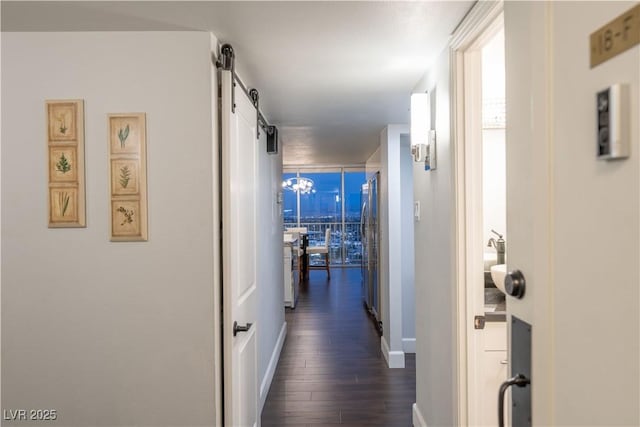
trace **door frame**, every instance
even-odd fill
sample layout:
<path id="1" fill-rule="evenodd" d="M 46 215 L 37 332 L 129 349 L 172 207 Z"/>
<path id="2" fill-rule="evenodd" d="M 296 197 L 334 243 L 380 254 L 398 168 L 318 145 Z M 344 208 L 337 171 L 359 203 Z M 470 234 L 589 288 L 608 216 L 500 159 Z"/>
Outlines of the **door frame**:
<path id="1" fill-rule="evenodd" d="M 214 279 L 212 284 L 213 288 L 213 299 L 214 321 L 213 329 L 214 343 L 214 397 L 215 417 L 214 421 L 216 427 L 223 427 L 223 365 L 222 326 L 222 271 L 221 256 L 222 252 L 221 243 L 221 207 L 222 203 L 221 182 L 221 160 L 220 156 L 221 122 L 219 103 L 219 73 L 216 63 L 218 59 L 220 46 L 214 34 L 210 32 L 210 45 L 211 61 L 210 65 L 211 97 L 212 166 L 213 212 L 213 262 Z"/>
<path id="2" fill-rule="evenodd" d="M 451 115 L 454 152 L 455 230 L 455 280 L 456 368 L 457 417 L 459 425 L 472 425 L 479 415 L 477 408 L 471 405 L 478 400 L 473 397 L 474 391 L 478 389 L 476 374 L 480 361 L 481 342 L 477 339 L 477 334 L 473 334 L 474 304 L 476 298 L 474 292 L 474 283 L 469 282 L 470 272 L 476 271 L 481 260 L 471 256 L 477 246 L 478 224 L 471 214 L 478 201 L 482 204 L 482 181 L 474 178 L 479 173 L 481 178 L 482 169 L 476 166 L 482 163 L 482 150 L 478 150 L 480 133 L 473 134 L 470 130 L 474 128 L 480 129 L 481 120 L 481 110 L 471 111 L 482 98 L 476 99 L 474 105 L 469 105 L 466 101 L 471 89 L 471 96 L 478 98 L 481 93 L 481 82 L 471 82 L 468 77 L 468 70 L 482 65 L 480 52 L 472 53 L 486 39 L 502 14 L 504 7 L 502 0 L 496 2 L 478 2 L 467 15 L 454 32 L 450 44 L 450 74 L 452 94 Z"/>

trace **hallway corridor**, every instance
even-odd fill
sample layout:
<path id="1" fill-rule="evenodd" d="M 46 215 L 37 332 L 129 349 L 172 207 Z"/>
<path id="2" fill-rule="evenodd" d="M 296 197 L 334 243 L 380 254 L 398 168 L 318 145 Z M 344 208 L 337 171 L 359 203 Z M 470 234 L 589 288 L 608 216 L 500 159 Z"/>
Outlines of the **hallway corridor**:
<path id="1" fill-rule="evenodd" d="M 262 426 L 333 426 L 370 426 L 411 427 L 412 405 L 415 401 L 415 355 L 407 355 L 405 369 L 388 369 L 380 350 L 380 339 L 363 306 L 361 295 L 361 277 L 360 268 L 333 269 L 331 281 L 326 279 L 326 273 L 322 271 L 311 271 L 309 280 L 301 285 L 298 303 L 295 310 L 287 309 L 286 314 L 288 332 L 281 356 L 262 415 Z"/>

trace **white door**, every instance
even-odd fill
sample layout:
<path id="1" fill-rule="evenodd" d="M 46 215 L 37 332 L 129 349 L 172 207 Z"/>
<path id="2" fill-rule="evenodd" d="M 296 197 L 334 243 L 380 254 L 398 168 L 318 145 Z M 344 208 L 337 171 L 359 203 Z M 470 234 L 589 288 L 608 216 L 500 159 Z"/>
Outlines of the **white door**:
<path id="1" fill-rule="evenodd" d="M 516 5 L 505 1 L 505 10 L 506 106 L 508 115 L 506 135 L 507 191 L 507 271 L 520 270 L 527 280 L 523 298 L 507 297 L 508 327 L 512 327 L 511 317 L 515 317 L 531 325 L 532 349 L 531 359 L 533 375 L 531 381 L 533 425 L 555 425 L 552 415 L 553 384 L 556 380 L 551 359 L 553 338 L 551 309 L 552 299 L 551 261 L 554 251 L 552 229 L 552 187 L 551 127 L 550 114 L 553 109 L 554 102 L 550 93 L 550 42 L 548 31 L 551 26 L 551 4 L 531 2 Z M 509 342 L 509 377 L 519 372 L 513 372 L 515 345 Z M 522 412 L 520 407 L 512 410 L 511 417 L 515 417 L 515 411 Z"/>
<path id="2" fill-rule="evenodd" d="M 639 311 L 640 253 L 639 123 L 640 53 L 637 46 L 593 68 L 589 67 L 588 35 L 604 25 L 618 30 L 606 23 L 620 15 L 620 22 L 637 22 L 635 15 L 626 13 L 635 5 L 623 2 L 505 2 L 505 16 L 507 72 L 507 109 L 509 116 L 507 135 L 509 252 L 507 261 L 509 270 L 520 269 L 526 278 L 525 297 L 513 301 L 508 308 L 512 314 L 532 325 L 532 423 L 537 426 L 548 425 L 640 425 L 639 405 L 640 349 Z M 626 128 L 633 155 L 628 159 L 608 162 L 597 159 L 597 123 L 596 94 L 613 83 L 628 83 L 632 102 L 618 111 L 629 114 Z M 616 296 L 615 310 L 602 310 L 602 289 Z"/>
<path id="3" fill-rule="evenodd" d="M 256 200 L 257 196 L 256 177 L 257 165 L 256 110 L 249 98 L 239 89 L 235 90 L 235 111 L 232 111 L 233 78 L 231 71 L 221 71 L 222 94 L 221 115 L 222 178 L 223 268 L 223 322 L 224 392 L 224 425 L 230 427 L 250 427 L 259 425 L 257 370 L 256 275 Z"/>

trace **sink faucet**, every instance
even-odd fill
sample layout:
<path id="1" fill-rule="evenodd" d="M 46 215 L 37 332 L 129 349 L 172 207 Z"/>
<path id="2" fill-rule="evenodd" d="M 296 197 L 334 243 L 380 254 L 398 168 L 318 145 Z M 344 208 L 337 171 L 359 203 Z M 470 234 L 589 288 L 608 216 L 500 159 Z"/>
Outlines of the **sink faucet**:
<path id="1" fill-rule="evenodd" d="M 490 238 L 487 244 L 488 248 L 493 246 L 497 252 L 497 264 L 505 264 L 505 251 L 506 253 L 505 241 L 501 234 L 492 229 L 491 231 L 498 236 L 498 239 Z"/>

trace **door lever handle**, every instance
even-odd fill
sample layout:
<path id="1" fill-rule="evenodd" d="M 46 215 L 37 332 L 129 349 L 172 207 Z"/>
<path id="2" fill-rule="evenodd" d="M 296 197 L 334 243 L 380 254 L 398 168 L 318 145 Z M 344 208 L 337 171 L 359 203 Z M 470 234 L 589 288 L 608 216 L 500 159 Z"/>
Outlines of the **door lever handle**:
<path id="1" fill-rule="evenodd" d="M 510 379 L 502 383 L 499 390 L 498 403 L 498 423 L 499 427 L 504 427 L 504 397 L 506 392 L 508 388 L 514 385 L 520 387 L 524 387 L 530 383 L 530 379 L 522 374 L 518 374 Z"/>
<path id="2" fill-rule="evenodd" d="M 234 338 L 236 336 L 238 332 L 248 332 L 252 325 L 252 323 L 248 323 L 244 326 L 239 326 L 237 322 L 238 321 L 234 321 L 233 328 L 233 334 Z"/>

